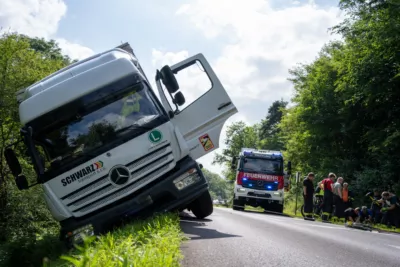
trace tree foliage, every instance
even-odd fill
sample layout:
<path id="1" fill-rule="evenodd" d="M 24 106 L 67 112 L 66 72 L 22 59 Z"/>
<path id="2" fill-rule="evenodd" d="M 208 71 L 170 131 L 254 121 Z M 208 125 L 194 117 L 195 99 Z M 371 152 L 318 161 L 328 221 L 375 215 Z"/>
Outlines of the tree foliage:
<path id="1" fill-rule="evenodd" d="M 224 200 L 227 200 L 231 198 L 233 190 L 232 185 L 222 178 L 217 174 L 205 169 L 202 170 L 209 184 L 209 190 L 211 195 L 213 199 L 218 199 L 220 198 Z"/>
<path id="2" fill-rule="evenodd" d="M 242 122 L 230 125 L 228 129 L 227 148 L 215 157 L 215 162 L 227 166 L 231 157 L 239 152 L 241 147 L 248 146 L 271 149 L 278 148 L 284 150 L 285 158 L 292 161 L 294 169 L 303 173 L 314 171 L 320 179 L 332 171 L 345 178 L 361 194 L 373 188 L 388 189 L 400 194 L 400 130 L 400 6 L 399 1 L 383 0 L 341 0 L 339 6 L 347 15 L 345 20 L 330 30 L 343 36 L 342 41 L 334 41 L 326 44 L 311 64 L 299 64 L 290 70 L 290 80 L 294 86 L 294 95 L 291 101 L 293 105 L 289 109 L 284 101 L 276 102 L 268 109 L 269 113 L 259 126 L 246 125 Z"/>
<path id="3" fill-rule="evenodd" d="M 70 59 L 62 54 L 60 49 L 55 41 L 47 41 L 37 38 L 33 38 L 15 33 L 4 33 L 0 38 L 0 128 L 0 255 L 0 265 L 13 266 L 25 266 L 26 261 L 22 265 L 21 256 L 33 255 L 35 245 L 39 241 L 38 236 L 43 236 L 56 227 L 57 223 L 52 219 L 44 202 L 41 187 L 35 187 L 28 191 L 18 191 L 4 159 L 3 151 L 6 146 L 19 138 L 20 123 L 18 113 L 18 105 L 16 99 L 16 93 L 50 74 L 71 63 Z M 30 181 L 35 181 L 35 177 L 29 161 L 25 156 L 24 151 L 17 150 L 24 169 L 24 173 Z"/>

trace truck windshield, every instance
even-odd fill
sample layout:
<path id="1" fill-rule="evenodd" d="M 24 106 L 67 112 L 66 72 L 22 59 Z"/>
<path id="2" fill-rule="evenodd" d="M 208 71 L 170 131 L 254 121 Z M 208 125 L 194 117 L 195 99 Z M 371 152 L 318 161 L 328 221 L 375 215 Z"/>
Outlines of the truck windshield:
<path id="1" fill-rule="evenodd" d="M 160 117 L 164 121 L 165 117 L 155 101 L 153 96 L 147 86 L 142 84 L 139 86 L 132 86 L 129 90 L 124 89 L 110 97 L 94 104 L 88 102 L 85 106 L 90 106 L 90 111 L 74 114 L 73 118 L 69 119 L 64 123 L 57 123 L 56 126 L 50 127 L 39 132 L 34 138 L 36 142 L 45 152 L 47 160 L 46 165 L 47 173 L 53 173 L 50 178 L 55 176 L 55 172 L 59 173 L 62 171 L 57 171 L 61 166 L 70 165 L 69 168 L 75 167 L 68 163 L 77 162 L 74 165 L 82 164 L 76 160 L 80 158 L 86 161 L 100 154 L 161 124 Z M 86 95 L 86 100 L 80 103 L 90 100 Z"/>
<path id="2" fill-rule="evenodd" d="M 252 158 L 248 157 L 243 159 L 243 166 L 242 164 L 243 171 L 256 172 L 274 174 L 278 174 L 282 173 L 283 168 L 282 163 L 281 161 L 262 158 Z"/>

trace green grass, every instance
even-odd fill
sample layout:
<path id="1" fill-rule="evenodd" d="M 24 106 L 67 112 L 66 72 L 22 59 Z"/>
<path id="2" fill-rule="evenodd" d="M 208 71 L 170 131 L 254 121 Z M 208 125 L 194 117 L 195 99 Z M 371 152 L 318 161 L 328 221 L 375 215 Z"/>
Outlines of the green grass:
<path id="1" fill-rule="evenodd" d="M 180 245 L 184 237 L 179 224 L 179 218 L 177 214 L 162 214 L 146 220 L 136 222 L 114 230 L 114 231 L 100 237 L 92 237 L 86 238 L 85 244 L 66 255 L 61 256 L 60 260 L 46 262 L 43 266 L 49 267 L 58 266 L 101 267 L 124 266 L 145 266 L 153 267 L 158 266 L 179 266 L 182 256 L 180 249 Z"/>
<path id="2" fill-rule="evenodd" d="M 303 218 L 302 214 L 301 213 L 301 206 L 303 205 L 303 201 L 299 201 L 297 205 L 297 211 L 295 215 L 295 202 L 293 201 L 287 201 L 286 203 L 285 201 L 284 213 L 291 216 L 292 217 Z M 400 229 L 390 228 L 384 225 L 380 224 L 376 225 L 374 225 L 374 228 L 385 231 L 392 232 L 400 233 Z M 342 219 L 338 221 L 336 220 L 332 220 L 330 221 L 334 224 L 340 225 L 344 225 L 344 219 Z M 316 218 L 315 217 L 316 221 L 321 221 L 321 218 Z"/>

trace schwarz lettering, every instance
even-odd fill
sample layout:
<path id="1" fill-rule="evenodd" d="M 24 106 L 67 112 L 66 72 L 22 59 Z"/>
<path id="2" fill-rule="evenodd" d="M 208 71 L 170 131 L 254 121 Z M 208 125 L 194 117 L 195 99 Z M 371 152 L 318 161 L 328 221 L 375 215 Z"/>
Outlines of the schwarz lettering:
<path id="1" fill-rule="evenodd" d="M 86 180 L 81 178 L 89 178 L 95 174 L 101 172 L 103 168 L 103 162 L 99 161 L 76 172 L 62 179 L 61 180 L 62 185 L 65 186 L 66 186 L 76 181 L 80 181 L 80 179 L 84 180 Z"/>

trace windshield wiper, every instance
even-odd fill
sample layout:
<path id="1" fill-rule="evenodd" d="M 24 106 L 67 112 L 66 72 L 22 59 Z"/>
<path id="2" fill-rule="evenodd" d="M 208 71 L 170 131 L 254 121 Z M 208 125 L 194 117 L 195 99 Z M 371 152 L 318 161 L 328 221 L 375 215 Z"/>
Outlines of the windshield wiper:
<path id="1" fill-rule="evenodd" d="M 131 125 L 126 127 L 124 127 L 114 132 L 117 134 L 130 130 L 135 129 L 152 130 L 154 127 L 145 126 L 136 124 Z"/>

